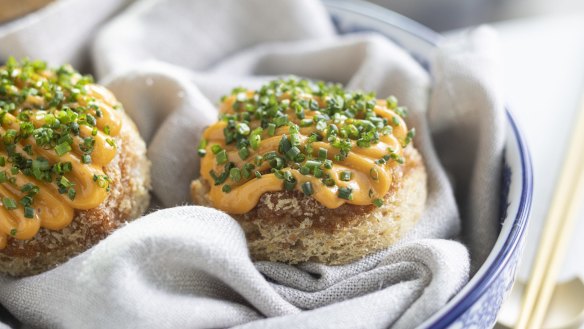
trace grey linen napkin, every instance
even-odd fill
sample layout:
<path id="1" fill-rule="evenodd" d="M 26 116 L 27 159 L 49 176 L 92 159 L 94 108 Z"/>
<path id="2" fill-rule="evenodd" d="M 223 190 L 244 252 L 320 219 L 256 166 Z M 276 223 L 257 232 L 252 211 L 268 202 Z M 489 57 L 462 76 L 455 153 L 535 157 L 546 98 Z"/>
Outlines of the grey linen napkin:
<path id="1" fill-rule="evenodd" d="M 463 206 L 465 226 L 472 225 L 467 241 L 474 262 L 480 264 L 496 238 L 498 179 L 502 146 L 502 108 L 490 69 L 493 59 L 485 50 L 493 46 L 493 34 L 483 28 L 440 47 L 432 63 L 432 77 L 404 51 L 376 33 L 337 37 L 327 15 L 317 1 L 292 1 L 175 0 L 137 2 L 101 29 L 94 43 L 93 59 L 101 80 L 117 95 L 149 144 L 148 155 L 153 163 L 153 192 L 163 208 L 121 228 L 92 249 L 43 274 L 23 279 L 0 278 L 0 302 L 27 325 L 53 328 L 195 328 L 235 326 L 277 328 L 413 328 L 440 309 L 469 279 L 470 259 L 466 246 L 450 239 L 459 237 L 461 224 L 450 178 L 455 182 L 456 195 L 469 195 L 464 201 L 481 208 L 473 211 Z M 380 98 L 393 94 L 410 109 L 409 124 L 418 128 L 415 144 L 423 155 L 428 172 L 428 198 L 425 212 L 416 227 L 396 245 L 348 265 L 336 266 L 308 263 L 297 266 L 250 260 L 242 231 L 230 216 L 209 208 L 189 206 L 174 207 L 189 202 L 188 186 L 199 170 L 196 146 L 203 127 L 215 120 L 217 99 L 235 86 L 257 87 L 271 78 L 290 74 L 342 83 L 350 89 L 375 90 Z M 435 150 L 430 132 L 436 132 L 438 145 Z M 480 239 L 471 238 L 474 231 L 481 233 Z M 459 139 L 462 128 L 468 135 Z M 501 134 L 491 139 L 484 134 Z M 449 173 L 439 163 L 442 158 Z"/>

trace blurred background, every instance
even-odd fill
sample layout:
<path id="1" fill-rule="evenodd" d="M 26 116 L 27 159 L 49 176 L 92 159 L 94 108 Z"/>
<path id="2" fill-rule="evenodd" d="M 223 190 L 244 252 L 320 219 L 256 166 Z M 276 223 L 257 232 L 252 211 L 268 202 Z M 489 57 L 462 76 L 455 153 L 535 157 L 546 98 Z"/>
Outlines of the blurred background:
<path id="1" fill-rule="evenodd" d="M 479 24 L 532 16 L 555 15 L 572 14 L 576 12 L 584 13 L 584 0 L 578 0 L 463 0 L 367 0 L 370 2 L 378 4 L 411 18 L 437 31 L 441 32 Z"/>

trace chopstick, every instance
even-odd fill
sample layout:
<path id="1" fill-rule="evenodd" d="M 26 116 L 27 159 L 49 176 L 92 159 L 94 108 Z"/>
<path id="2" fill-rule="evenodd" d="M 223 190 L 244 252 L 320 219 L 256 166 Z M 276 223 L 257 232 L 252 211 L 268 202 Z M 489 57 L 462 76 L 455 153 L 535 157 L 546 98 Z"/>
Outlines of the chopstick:
<path id="1" fill-rule="evenodd" d="M 540 244 L 523 299 L 520 315 L 515 328 L 522 329 L 528 328 L 532 329 L 541 328 L 552 296 L 560 268 L 562 264 L 574 225 L 581 201 L 584 200 L 584 97 L 580 110 L 577 114 L 577 120 L 574 126 L 559 181 L 546 220 L 540 240 Z"/>

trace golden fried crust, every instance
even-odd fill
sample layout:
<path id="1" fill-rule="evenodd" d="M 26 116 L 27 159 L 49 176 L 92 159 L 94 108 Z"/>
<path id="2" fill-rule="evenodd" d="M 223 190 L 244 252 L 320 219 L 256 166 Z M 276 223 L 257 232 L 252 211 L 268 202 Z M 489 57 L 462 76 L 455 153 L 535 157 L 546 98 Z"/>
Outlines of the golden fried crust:
<path id="1" fill-rule="evenodd" d="M 7 247 L 0 251 L 0 272 L 15 276 L 24 276 L 36 274 L 47 270 L 88 249 L 125 223 L 141 215 L 147 208 L 149 203 L 150 175 L 150 163 L 146 157 L 146 147 L 134 124 L 127 116 L 123 115 L 122 131 L 115 139 L 119 149 L 114 159 L 104 168 L 104 172 L 113 180 L 110 184 L 111 190 L 106 200 L 98 207 L 90 210 L 76 211 L 75 217 L 70 225 L 62 230 L 54 231 L 42 227 L 32 240 L 23 240 L 9 239 Z"/>
<path id="2" fill-rule="evenodd" d="M 340 264 L 347 263 L 375 251 L 388 247 L 399 239 L 415 225 L 423 210 L 426 198 L 426 172 L 420 155 L 412 146 L 404 150 L 406 164 L 395 168 L 393 172 L 393 181 L 390 191 L 386 194 L 384 206 L 378 208 L 373 205 L 362 206 L 346 204 L 334 209 L 326 208 L 312 198 L 296 191 L 286 191 L 265 193 L 252 211 L 242 215 L 233 215 L 245 231 L 252 257 L 256 260 L 280 261 L 292 264 L 307 261 L 314 261 L 330 264 Z M 203 180 L 197 180 L 193 184 L 195 204 L 210 205 L 205 197 L 208 187 Z"/>

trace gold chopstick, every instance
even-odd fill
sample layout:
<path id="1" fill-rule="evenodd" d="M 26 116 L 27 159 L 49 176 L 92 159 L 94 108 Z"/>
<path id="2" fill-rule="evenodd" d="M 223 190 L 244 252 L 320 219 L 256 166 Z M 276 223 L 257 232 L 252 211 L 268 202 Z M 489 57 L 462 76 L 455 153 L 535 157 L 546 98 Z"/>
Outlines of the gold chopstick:
<path id="1" fill-rule="evenodd" d="M 570 234 L 573 230 L 580 200 L 584 200 L 584 98 L 581 109 L 577 115 L 577 120 L 574 126 L 559 181 L 546 220 L 542 233 L 539 246 L 529 280 L 523 298 L 520 316 L 515 328 L 522 329 L 534 329 L 542 327 L 560 268 L 562 264 L 568 243 Z"/>

